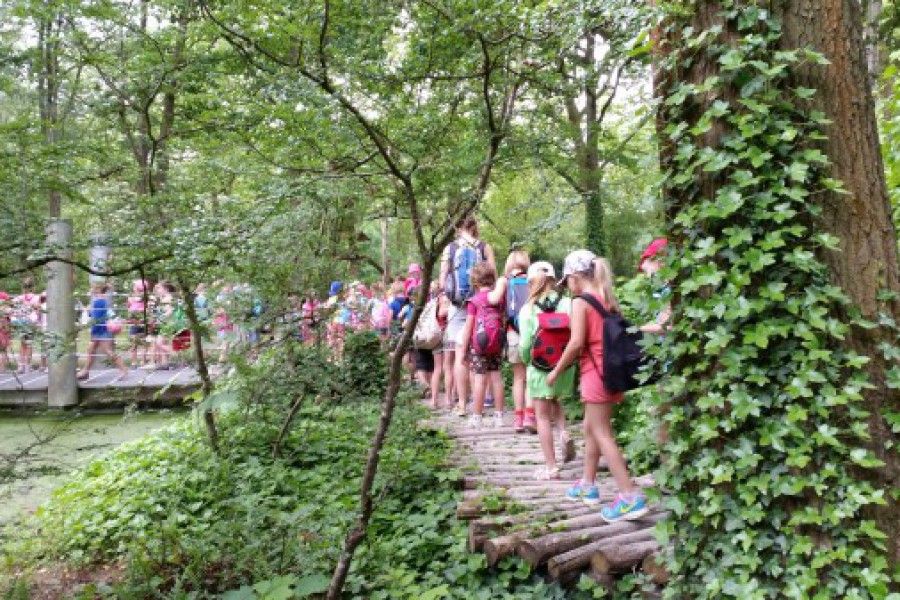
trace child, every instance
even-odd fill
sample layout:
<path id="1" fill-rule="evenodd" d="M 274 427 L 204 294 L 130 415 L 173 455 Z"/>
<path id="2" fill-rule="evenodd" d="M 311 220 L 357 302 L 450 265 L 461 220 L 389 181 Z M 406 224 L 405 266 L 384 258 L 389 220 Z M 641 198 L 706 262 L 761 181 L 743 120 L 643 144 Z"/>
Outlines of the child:
<path id="1" fill-rule="evenodd" d="M 432 382 L 435 369 L 435 358 L 432 350 L 412 347 L 408 353 L 408 360 L 410 367 L 415 371 L 415 377 L 419 382 L 422 388 L 424 397 L 433 397 L 432 389 Z M 411 320 L 415 307 L 415 303 L 419 295 L 419 287 L 415 286 L 407 290 L 409 301 L 401 312 L 401 318 L 405 328 Z"/>
<path id="2" fill-rule="evenodd" d="M 545 461 L 545 467 L 536 471 L 535 478 L 543 480 L 556 480 L 560 478 L 553 443 L 553 420 L 559 429 L 560 444 L 564 452 L 563 462 L 573 461 L 575 452 L 574 445 L 568 434 L 561 399 L 571 396 L 574 390 L 574 368 L 568 368 L 558 377 L 553 386 L 547 385 L 548 372 L 537 367 L 532 360 L 532 350 L 539 327 L 538 314 L 545 313 L 571 314 L 571 301 L 555 290 L 556 278 L 553 266 L 546 262 L 536 262 L 529 267 L 527 274 L 529 296 L 519 315 L 520 349 L 523 360 L 527 363 L 527 390 L 536 410 L 536 427 Z"/>
<path id="3" fill-rule="evenodd" d="M 435 409 L 439 408 L 440 389 L 443 372 L 443 342 L 432 350 L 434 361 L 434 367 L 431 380 L 431 407 Z M 447 322 L 447 312 L 449 303 L 446 299 L 438 280 L 434 280 L 431 285 L 430 292 L 430 297 L 437 302 L 436 318 L 441 329 L 445 330 Z"/>
<path id="4" fill-rule="evenodd" d="M 419 288 L 421 284 L 422 272 L 420 265 L 416 263 L 411 263 L 408 268 L 407 276 L 403 284 L 404 292 L 406 296 L 411 298 L 415 295 L 410 291 L 414 288 Z"/>
<path id="5" fill-rule="evenodd" d="M 640 328 L 642 332 L 661 336 L 671 327 L 672 310 L 670 302 L 671 291 L 667 283 L 658 281 L 657 274 L 661 267 L 660 255 L 665 252 L 667 245 L 667 238 L 657 238 L 651 242 L 641 255 L 637 270 L 644 274 L 655 288 L 653 294 L 654 299 L 662 305 L 654 320 L 644 324 Z M 670 408 L 668 401 L 659 405 L 655 411 L 658 422 L 657 441 L 661 447 L 668 442 L 668 426 L 664 419 Z"/>
<path id="6" fill-rule="evenodd" d="M 40 304 L 39 295 L 32 293 L 32 282 L 25 282 L 23 286 L 23 293 L 16 297 L 12 312 L 12 322 L 13 328 L 17 333 L 20 340 L 20 349 L 17 373 L 21 374 L 30 371 L 32 367 L 33 340 L 39 320 Z"/>
<path id="7" fill-rule="evenodd" d="M 391 287 L 389 294 L 390 299 L 389 305 L 392 315 L 390 330 L 390 346 L 393 348 L 402 333 L 402 325 L 401 314 L 408 303 L 408 298 L 404 293 L 402 280 L 395 280 Z"/>
<path id="8" fill-rule="evenodd" d="M 526 252 L 519 250 L 510 252 L 505 264 L 504 275 L 498 278 L 496 286 L 489 296 L 489 301 L 494 304 L 505 303 L 506 309 L 507 362 L 512 366 L 513 378 L 512 392 L 514 404 L 514 414 L 513 427 L 516 432 L 528 431 L 532 433 L 537 432 L 534 409 L 526 394 L 526 365 L 520 355 L 520 339 L 518 313 L 528 296 L 526 274 L 530 264 L 530 258 Z"/>
<path id="9" fill-rule="evenodd" d="M 392 312 L 388 304 L 384 291 L 384 286 L 382 282 L 375 282 L 372 286 L 372 299 L 370 313 L 370 321 L 372 329 L 377 333 L 382 340 L 387 339 L 388 332 L 392 316 Z"/>
<path id="10" fill-rule="evenodd" d="M 619 312 L 619 306 L 612 289 L 613 275 L 606 259 L 597 257 L 589 250 L 579 250 L 568 255 L 565 260 L 562 284 L 567 286 L 575 297 L 572 306 L 571 339 L 558 364 L 547 378 L 547 383 L 553 387 L 570 364 L 580 355 L 581 395 L 585 413 L 584 420 L 585 454 L 583 479 L 567 491 L 567 498 L 597 505 L 600 501 L 595 481 L 597 466 L 601 453 L 605 458 L 619 491 L 615 501 L 601 510 L 601 517 L 608 522 L 636 519 L 648 512 L 646 498 L 638 489 L 630 478 L 624 458 L 616 442 L 611 422 L 613 407 L 624 399 L 624 394 L 611 392 L 604 385 L 602 376 L 603 338 L 603 317 L 583 298 L 589 296 L 600 302 L 609 312 Z"/>
<path id="11" fill-rule="evenodd" d="M 230 351 L 234 333 L 234 327 L 230 319 L 229 313 L 232 290 L 232 286 L 225 283 L 215 298 L 215 304 L 212 321 L 216 331 L 216 337 L 219 344 L 219 356 L 217 361 L 219 366 L 224 365 L 228 358 Z"/>
<path id="12" fill-rule="evenodd" d="M 472 287 L 478 291 L 467 302 L 467 318 L 462 338 L 470 354 L 470 367 L 473 373 L 474 384 L 473 389 L 474 413 L 470 420 L 473 427 L 480 427 L 482 423 L 482 415 L 487 388 L 490 387 L 497 406 L 494 412 L 495 428 L 503 427 L 504 391 L 504 383 L 501 371 L 502 360 L 505 343 L 505 322 L 502 305 L 491 304 L 488 297 L 496 282 L 496 274 L 494 268 L 490 263 L 484 261 L 475 265 L 471 270 L 470 279 Z"/>
<path id="13" fill-rule="evenodd" d="M 146 365 L 148 360 L 148 353 L 145 341 L 146 332 L 144 324 L 146 319 L 145 310 L 145 296 L 147 285 L 145 280 L 134 280 L 131 294 L 127 299 L 126 309 L 129 326 L 129 335 L 131 339 L 130 354 L 132 367 L 138 367 L 138 355 L 142 352 L 141 365 Z"/>
<path id="14" fill-rule="evenodd" d="M 120 379 L 128 376 L 128 370 L 122 360 L 115 352 L 113 346 L 113 336 L 107 327 L 107 322 L 112 308 L 108 297 L 106 284 L 99 283 L 93 285 L 91 289 L 92 295 L 89 312 L 91 321 L 91 340 L 88 348 L 86 364 L 77 376 L 77 380 L 85 380 L 89 378 L 89 374 L 97 352 L 101 351 L 114 362 L 121 372 Z"/>
<path id="15" fill-rule="evenodd" d="M 10 317 L 11 311 L 11 299 L 9 295 L 4 292 L 0 291 L 0 372 L 5 372 L 10 361 L 9 356 L 9 350 L 11 343 L 11 321 Z"/>
<path id="16" fill-rule="evenodd" d="M 152 342 L 154 346 L 154 352 L 156 368 L 164 370 L 171 368 L 170 361 L 172 350 L 169 339 L 172 326 L 171 320 L 175 305 L 174 292 L 174 286 L 161 280 L 155 287 L 154 318 L 155 325 L 154 330 L 156 334 Z"/>

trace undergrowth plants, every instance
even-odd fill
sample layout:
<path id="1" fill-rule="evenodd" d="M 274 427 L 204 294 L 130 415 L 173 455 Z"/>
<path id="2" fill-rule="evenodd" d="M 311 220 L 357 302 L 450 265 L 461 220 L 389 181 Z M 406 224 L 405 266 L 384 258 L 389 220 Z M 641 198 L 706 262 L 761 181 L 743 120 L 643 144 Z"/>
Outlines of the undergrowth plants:
<path id="1" fill-rule="evenodd" d="M 657 353 L 675 369 L 664 385 L 663 396 L 673 403 L 668 419 L 672 442 L 664 449 L 668 460 L 661 484 L 673 490 L 666 536 L 675 547 L 669 565 L 673 578 L 665 593 L 670 598 L 885 598 L 888 593 L 884 534 L 862 514 L 867 505 L 883 502 L 883 494 L 858 474 L 881 463 L 865 449 L 868 415 L 861 404 L 867 360 L 841 345 L 848 328 L 849 303 L 842 291 L 833 285 L 817 253 L 838 247 L 836 238 L 817 231 L 818 207 L 812 196 L 821 190 L 840 190 L 841 184 L 828 176 L 828 159 L 815 145 L 823 135 L 824 116 L 804 103 L 816 90 L 790 86 L 791 71 L 804 62 L 824 63 L 825 58 L 810 49 L 781 50 L 781 23 L 760 3 L 721 0 L 719 16 L 701 29 L 692 27 L 692 2 L 668 19 L 664 35 L 679 41 L 665 64 L 662 151 L 666 174 L 663 191 L 674 219 L 669 235 L 676 249 L 663 276 L 673 283 L 674 329 Z"/>
<path id="2" fill-rule="evenodd" d="M 82 598 L 219 598 L 238 600 L 317 597 L 324 591 L 344 534 L 358 511 L 358 482 L 379 409 L 378 397 L 347 399 L 343 395 L 329 396 L 325 388 L 304 388 L 311 396 L 299 405 L 277 456 L 272 443 L 280 435 L 287 410 L 297 401 L 289 392 L 298 386 L 298 375 L 281 372 L 287 362 L 298 368 L 315 359 L 283 349 L 291 357 L 264 355 L 257 366 L 242 365 L 223 387 L 218 405 L 222 453 L 216 456 L 205 442 L 201 424 L 190 416 L 146 437 L 123 445 L 79 471 L 46 502 L 6 554 L 20 563 L 82 565 L 126 564 L 125 580 L 115 585 L 87 587 L 80 592 Z M 455 518 L 460 472 L 448 464 L 449 442 L 445 436 L 420 430 L 416 423 L 428 414 L 412 393 L 402 396 L 376 481 L 377 509 L 346 584 L 346 596 L 376 599 L 600 598 L 602 591 L 587 580 L 577 590 L 566 590 L 531 573 L 526 564 L 511 558 L 489 570 L 482 555 L 468 553 L 466 524 Z M 16 589 L 20 592 L 28 583 L 20 577 Z"/>

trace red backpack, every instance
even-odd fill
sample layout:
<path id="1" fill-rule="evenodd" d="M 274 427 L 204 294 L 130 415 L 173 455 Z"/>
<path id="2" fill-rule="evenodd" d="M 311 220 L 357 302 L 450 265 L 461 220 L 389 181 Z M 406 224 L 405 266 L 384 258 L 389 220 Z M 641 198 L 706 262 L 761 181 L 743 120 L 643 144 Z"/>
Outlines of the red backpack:
<path id="1" fill-rule="evenodd" d="M 536 302 L 535 306 L 542 311 L 537 315 L 538 325 L 531 352 L 531 365 L 540 370 L 548 372 L 554 370 L 571 338 L 570 319 L 569 314 L 556 312 L 562 296 L 557 296 L 553 301 L 546 299 L 542 302 Z"/>
<path id="2" fill-rule="evenodd" d="M 474 331 L 472 338 L 472 354 L 478 356 L 497 356 L 502 354 L 506 344 L 505 319 L 504 310 L 501 305 L 491 305 L 478 298 L 474 298 L 469 301 L 476 307 Z"/>

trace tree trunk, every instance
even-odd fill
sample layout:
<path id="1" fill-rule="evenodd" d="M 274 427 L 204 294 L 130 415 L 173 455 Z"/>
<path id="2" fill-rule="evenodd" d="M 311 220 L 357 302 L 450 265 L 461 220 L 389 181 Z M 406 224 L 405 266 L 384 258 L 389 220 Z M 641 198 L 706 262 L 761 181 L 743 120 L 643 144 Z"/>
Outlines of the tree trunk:
<path id="1" fill-rule="evenodd" d="M 41 17 L 37 24 L 38 28 L 39 63 L 38 68 L 38 100 L 42 134 L 49 153 L 53 153 L 59 137 L 60 120 L 59 113 L 60 86 L 59 73 L 59 53 L 63 23 L 62 15 L 50 14 Z M 55 179 L 58 175 L 58 168 L 53 167 L 53 178 L 48 195 L 48 212 L 50 219 L 61 219 L 61 194 L 58 188 L 58 183 Z"/>
<path id="2" fill-rule="evenodd" d="M 704 166 L 691 175 L 684 151 L 687 138 L 701 151 L 725 154 L 731 139 L 739 138 L 765 150 L 777 148 L 735 124 L 740 116 L 767 132 L 776 116 L 786 122 L 797 116 L 803 127 L 816 128 L 810 111 L 820 110 L 827 119 L 823 139 L 807 138 L 792 146 L 791 161 L 816 144 L 829 161 L 830 175 L 843 183 L 846 194 L 829 191 L 816 174 L 816 187 L 804 200 L 804 209 L 784 217 L 812 234 L 830 234 L 840 241 L 841 252 L 820 251 L 826 276 L 805 277 L 801 268 L 786 267 L 786 285 L 802 281 L 815 287 L 820 299 L 828 282 L 840 288 L 868 322 L 900 321 L 900 288 L 896 233 L 891 218 L 862 37 L 863 18 L 857 0 L 781 0 L 765 5 L 772 10 L 761 30 L 779 41 L 764 48 L 789 79 L 774 78 L 765 84 L 784 94 L 767 106 L 763 93 L 738 82 L 718 47 L 751 54 L 750 29 L 740 30 L 738 14 L 761 6 L 751 1 L 729 4 L 734 12 L 726 13 L 724 1 L 704 0 L 687 19 L 695 34 L 675 27 L 661 41 L 661 54 L 672 49 L 680 61 L 656 79 L 657 93 L 671 101 L 660 113 L 661 161 L 664 171 L 675 166 L 674 179 L 666 182 L 668 216 L 675 246 L 697 254 L 701 236 L 733 247 L 722 227 L 734 224 L 755 227 L 754 237 L 777 227 L 761 203 L 744 206 L 734 219 L 690 215 L 705 202 L 722 200 L 718 193 L 740 183 L 736 173 L 762 178 L 766 186 L 738 193 L 754 202 L 768 194 L 781 195 L 771 169 L 735 154 L 727 167 Z M 869 482 L 884 493 L 885 506 L 864 505 L 861 515 L 839 517 L 851 526 L 872 518 L 886 537 L 890 573 L 897 567 L 900 550 L 900 523 L 894 492 L 900 484 L 900 458 L 896 451 L 898 439 L 886 420 L 889 412 L 897 412 L 900 398 L 886 383 L 888 363 L 879 346 L 894 347 L 897 331 L 887 326 L 858 327 L 836 302 L 821 301 L 829 316 L 851 327 L 847 336 L 815 335 L 816 339 L 836 350 L 851 350 L 870 359 L 866 366 L 871 388 L 860 390 L 864 401 L 855 405 L 867 411 L 868 449 L 885 464 L 881 468 L 855 469 L 849 457 L 829 456 L 841 477 Z M 707 350 L 707 369 L 696 368 L 683 393 L 676 394 L 675 406 L 695 416 L 719 420 L 723 413 L 696 407 L 697 396 L 721 390 L 728 377 Z M 685 323 L 673 327 L 673 346 L 693 341 L 685 328 L 691 318 L 684 313 L 708 299 L 713 301 L 725 286 L 709 285 L 692 292 L 680 283 L 695 276 L 682 270 L 675 283 L 674 306 Z M 847 424 L 856 420 L 851 409 L 833 405 L 815 413 L 815 403 L 802 422 L 812 436 L 817 429 L 833 427 L 858 446 Z M 681 555 L 686 572 L 673 573 L 675 584 L 702 590 L 703 569 L 715 570 L 714 556 L 700 547 L 693 558 Z M 820 507 L 824 497 L 832 506 L 840 500 L 829 490 L 805 490 L 795 499 L 776 499 L 779 509 L 795 516 Z M 810 540 L 810 554 L 829 552 L 840 529 L 812 522 L 794 530 Z M 765 360 L 789 349 L 774 338 L 759 345 L 768 383 L 760 383 L 758 396 L 781 394 L 775 387 L 778 366 Z M 753 444 L 763 422 L 757 419 L 743 430 L 716 433 L 706 445 L 715 453 L 739 439 Z M 675 521 L 676 554 L 684 552 L 678 536 L 701 537 L 712 546 L 718 533 L 712 528 L 683 518 Z M 681 140 L 665 130 L 668 124 L 693 127 L 718 100 L 731 109 Z M 783 576 L 761 569 L 739 567 L 741 577 L 752 577 L 761 585 L 782 586 Z M 827 66 L 812 60 L 790 62 L 779 59 L 774 50 L 802 53 L 809 47 L 828 58 Z M 817 390 L 828 396 L 828 385 L 841 389 L 856 370 L 838 361 L 833 376 Z M 767 419 L 784 419 L 792 406 L 806 412 L 807 400 L 797 394 L 782 404 L 774 403 Z M 676 91 L 679 83 L 698 84 L 711 81 L 715 85 L 679 104 Z M 809 577 L 819 577 L 813 586 L 830 590 L 827 569 L 809 561 Z M 734 264 L 728 250 L 706 259 L 713 268 L 727 268 Z M 743 353 L 754 343 L 736 336 L 726 343 L 728 351 Z M 695 50 L 677 36 L 693 37 L 701 31 L 712 36 Z M 760 566 L 795 559 L 760 550 Z M 754 534 L 779 535 L 780 526 L 773 521 L 755 526 Z M 702 351 L 676 360 L 674 371 L 700 362 Z M 789 475 L 801 481 L 821 465 L 811 464 L 806 468 L 789 468 Z M 697 441 L 697 437 L 673 421 L 673 439 Z M 748 96 L 772 112 L 748 114 L 744 103 Z M 683 491 L 706 485 L 692 473 Z M 776 321 L 780 316 L 776 309 L 757 317 L 757 321 Z M 787 244 L 801 249 L 818 246 L 805 239 Z M 861 573 L 840 558 L 849 579 Z M 722 331 L 742 321 L 731 318 L 722 321 Z M 742 75 L 748 73 L 748 60 L 734 66 Z M 797 190 L 805 178 L 784 178 Z M 863 538 L 857 548 L 878 549 Z M 758 251 L 766 246 L 755 238 L 750 244 Z M 893 300 L 884 300 L 881 291 L 894 292 Z M 689 183 L 678 183 L 677 178 L 694 175 Z M 798 90 L 812 89 L 803 101 Z M 761 269 L 760 279 L 775 271 Z M 696 254 L 685 263 L 696 265 Z M 789 288 L 790 295 L 804 291 Z M 687 216 L 687 227 L 678 217 Z"/>
<path id="3" fill-rule="evenodd" d="M 201 388 L 202 400 L 208 399 L 215 387 L 210 376 L 203 348 L 203 328 L 197 315 L 195 304 L 195 295 L 191 286 L 180 277 L 178 283 L 185 306 L 185 310 L 192 336 L 192 342 L 197 363 L 197 369 L 201 382 Z M 214 412 L 206 407 L 202 415 L 207 433 L 207 437 L 211 447 L 215 453 L 219 454 L 219 437 Z"/>
<path id="4" fill-rule="evenodd" d="M 796 72 L 795 84 L 819 90 L 812 100 L 813 106 L 824 112 L 831 122 L 826 126 L 827 140 L 823 140 L 820 147 L 833 163 L 833 176 L 842 181 L 848 195 L 825 193 L 815 196 L 822 209 L 821 229 L 839 237 L 842 251 L 829 253 L 823 257 L 830 270 L 834 284 L 841 287 L 866 319 L 878 323 L 880 312 L 900 323 L 900 296 L 888 302 L 878 301 L 879 292 L 886 289 L 900 295 L 900 264 L 897 251 L 897 234 L 892 221 L 877 130 L 875 110 L 862 39 L 862 16 L 856 0 L 784 0 L 775 4 L 776 14 L 783 19 L 784 31 L 782 44 L 785 49 L 811 46 L 826 56 L 831 64 L 824 66 L 808 64 Z M 886 506 L 870 506 L 868 517 L 875 519 L 886 536 L 893 567 L 900 565 L 900 502 L 892 492 L 900 488 L 900 438 L 885 421 L 887 411 L 900 411 L 900 394 L 886 386 L 886 370 L 891 366 L 878 348 L 879 344 L 895 345 L 897 332 L 884 327 L 866 329 L 855 327 L 846 341 L 850 348 L 871 359 L 868 370 L 873 388 L 863 392 L 870 415 L 871 451 L 886 464 L 882 468 L 860 472 L 860 476 L 871 480 L 876 487 L 885 491 Z"/>
<path id="5" fill-rule="evenodd" d="M 884 69 L 884 53 L 880 40 L 879 29 L 883 6 L 882 0 L 862 0 L 863 21 L 863 33 L 865 48 L 866 67 L 870 83 L 873 90 L 878 83 Z"/>

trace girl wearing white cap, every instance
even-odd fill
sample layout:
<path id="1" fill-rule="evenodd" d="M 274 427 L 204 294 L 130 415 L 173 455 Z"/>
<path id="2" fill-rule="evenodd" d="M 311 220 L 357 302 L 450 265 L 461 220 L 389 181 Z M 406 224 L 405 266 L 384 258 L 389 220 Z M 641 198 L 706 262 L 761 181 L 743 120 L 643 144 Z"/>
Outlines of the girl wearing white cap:
<path id="1" fill-rule="evenodd" d="M 536 426 L 546 466 L 536 471 L 535 478 L 545 480 L 556 480 L 560 478 L 553 442 L 553 421 L 559 431 L 559 440 L 564 453 L 563 462 L 574 460 L 575 450 L 574 445 L 567 432 L 564 412 L 560 400 L 573 394 L 575 369 L 567 368 L 558 377 L 553 385 L 548 385 L 549 365 L 543 362 L 547 356 L 561 356 L 562 346 L 558 345 L 553 349 L 553 334 L 548 335 L 548 329 L 540 326 L 539 315 L 546 315 L 545 320 L 552 315 L 559 315 L 563 328 L 571 312 L 571 300 L 555 290 L 556 278 L 553 266 L 546 262 L 536 262 L 528 268 L 527 274 L 529 297 L 519 314 L 520 351 L 527 368 L 526 376 L 528 396 L 532 398 L 536 414 Z"/>
<path id="2" fill-rule="evenodd" d="M 636 519 L 648 512 L 647 500 L 630 478 L 624 458 L 616 442 L 612 426 L 613 406 L 624 399 L 624 393 L 608 391 L 603 381 L 603 318 L 599 310 L 595 309 L 586 298 L 599 303 L 609 313 L 619 312 L 618 302 L 613 292 L 613 276 L 608 261 L 586 250 L 578 250 L 566 256 L 561 284 L 566 285 L 575 298 L 572 306 L 571 339 L 557 365 L 546 380 L 552 386 L 570 364 L 579 358 L 581 395 L 584 406 L 585 461 L 583 479 L 566 492 L 570 499 L 583 501 L 588 504 L 599 504 L 600 499 L 595 480 L 599 457 L 604 455 L 619 492 L 613 503 L 602 508 L 601 515 L 608 522 Z"/>

